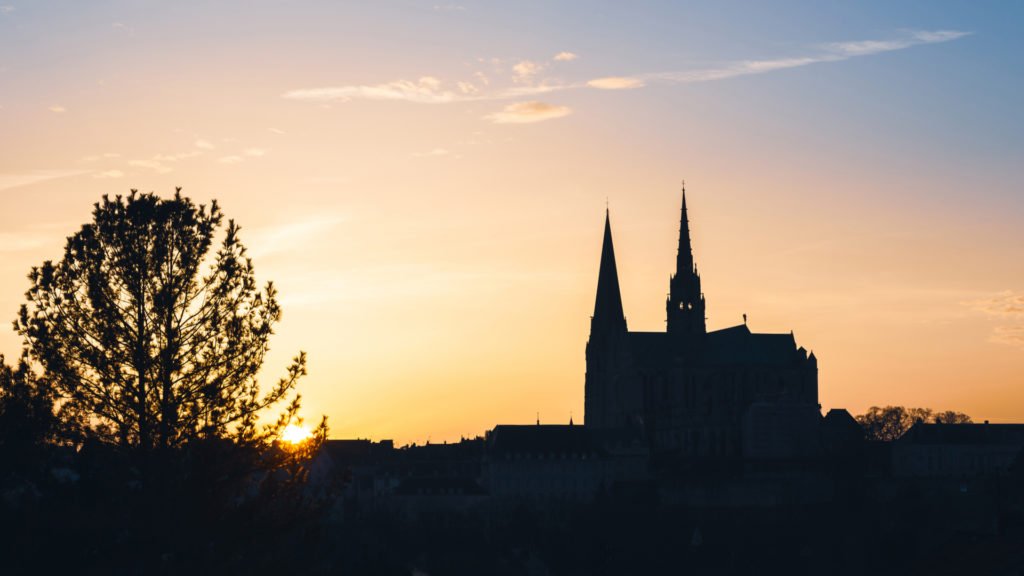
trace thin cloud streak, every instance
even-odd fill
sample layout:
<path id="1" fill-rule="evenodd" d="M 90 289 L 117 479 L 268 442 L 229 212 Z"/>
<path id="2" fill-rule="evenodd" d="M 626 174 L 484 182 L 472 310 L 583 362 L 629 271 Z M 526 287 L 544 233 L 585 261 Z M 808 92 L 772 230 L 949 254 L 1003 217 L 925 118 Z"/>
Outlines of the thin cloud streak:
<path id="1" fill-rule="evenodd" d="M 48 239 L 39 235 L 32 235 L 9 233 L 0 233 L 0 253 L 19 252 L 32 250 L 45 245 Z"/>
<path id="2" fill-rule="evenodd" d="M 606 90 L 625 90 L 639 88 L 645 85 L 643 81 L 637 78 L 623 77 L 605 77 L 591 80 L 587 82 L 588 87 Z"/>
<path id="3" fill-rule="evenodd" d="M 1010 290 L 1006 290 L 986 298 L 964 302 L 963 304 L 976 311 L 1009 323 L 995 326 L 989 341 L 994 343 L 1013 346 L 1024 347 L 1024 292 L 1017 292 Z"/>
<path id="4" fill-rule="evenodd" d="M 957 31 L 917 31 L 902 39 L 879 41 L 874 40 L 832 43 L 821 46 L 822 52 L 816 55 L 773 59 L 739 61 L 720 67 L 689 71 L 642 75 L 637 77 L 641 80 L 658 81 L 675 84 L 704 82 L 790 69 L 821 63 L 844 61 L 856 57 L 865 56 L 901 50 L 919 45 L 942 43 L 968 36 L 971 32 Z"/>
<path id="5" fill-rule="evenodd" d="M 488 90 L 488 83 L 457 82 L 455 90 L 444 88 L 441 80 L 431 76 L 424 76 L 415 81 L 401 80 L 375 85 L 352 85 L 297 89 L 283 93 L 282 98 L 300 101 L 318 102 L 362 100 L 397 101 L 425 104 L 444 104 L 464 102 L 506 100 L 578 89 L 630 89 L 652 84 L 684 84 L 714 81 L 797 68 L 819 63 L 838 62 L 854 58 L 902 50 L 915 46 L 948 42 L 968 36 L 971 32 L 951 30 L 910 31 L 900 38 L 885 40 L 869 40 L 829 43 L 817 46 L 813 54 L 781 58 L 734 61 L 720 66 L 701 69 L 602 77 L 580 82 L 531 84 Z M 513 73 L 516 80 L 521 82 L 536 73 L 535 63 L 524 61 L 518 63 Z"/>
<path id="6" fill-rule="evenodd" d="M 26 186 L 50 180 L 74 176 L 93 172 L 93 170 L 39 170 L 31 172 L 16 174 L 0 174 L 0 191 Z"/>
<path id="7" fill-rule="evenodd" d="M 521 124 L 534 123 L 563 117 L 571 114 L 571 109 L 565 106 L 559 106 L 537 101 L 515 103 L 505 106 L 503 110 L 483 117 L 497 124 Z"/>
<path id="8" fill-rule="evenodd" d="M 330 231 L 348 218 L 344 214 L 310 216 L 306 219 L 267 227 L 254 229 L 247 234 L 250 256 L 257 258 L 282 253 L 292 253 L 296 251 L 309 249 L 317 237 Z"/>

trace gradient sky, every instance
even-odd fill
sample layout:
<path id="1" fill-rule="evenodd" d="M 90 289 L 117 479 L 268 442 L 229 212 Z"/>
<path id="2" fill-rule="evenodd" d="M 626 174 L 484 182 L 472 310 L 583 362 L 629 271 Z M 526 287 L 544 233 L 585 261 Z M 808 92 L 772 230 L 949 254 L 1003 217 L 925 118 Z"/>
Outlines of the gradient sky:
<path id="1" fill-rule="evenodd" d="M 580 421 L 583 408 L 584 348 L 593 304 L 606 198 L 610 206 L 625 308 L 631 330 L 664 330 L 664 299 L 675 258 L 680 180 L 686 179 L 696 260 L 702 273 L 711 329 L 736 325 L 746 313 L 755 332 L 788 332 L 819 357 L 821 405 L 861 412 L 871 405 L 900 404 L 966 411 L 977 420 L 1024 421 L 1024 60 L 1024 4 L 976 2 L 586 3 L 364 2 L 48 2 L 0 1 L 0 318 L 14 319 L 32 265 L 61 257 L 64 239 L 89 219 L 94 201 L 135 188 L 170 195 L 176 185 L 197 201 L 217 200 L 240 225 L 261 279 L 277 283 L 285 309 L 265 371 L 269 381 L 300 348 L 309 352 L 310 374 L 301 384 L 306 418 L 328 414 L 333 436 L 440 442 L 478 434 L 498 423 Z M 0 353 L 16 357 L 20 341 L 5 319 L 0 334 Z"/>

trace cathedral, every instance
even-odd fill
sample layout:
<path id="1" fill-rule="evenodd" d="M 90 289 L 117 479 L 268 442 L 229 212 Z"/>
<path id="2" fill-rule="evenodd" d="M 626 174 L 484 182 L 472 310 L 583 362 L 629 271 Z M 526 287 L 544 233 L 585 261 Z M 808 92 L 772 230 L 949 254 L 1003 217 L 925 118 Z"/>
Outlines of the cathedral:
<path id="1" fill-rule="evenodd" d="M 684 189 L 682 199 L 678 251 L 666 305 L 666 332 L 633 332 L 628 329 L 621 298 L 609 216 L 607 210 L 594 311 L 586 349 L 585 426 L 599 433 L 642 435 L 654 456 L 688 459 L 798 459 L 812 456 L 817 449 L 820 408 L 818 402 L 817 359 L 797 344 L 792 333 L 752 333 L 745 324 L 708 332 L 706 325 L 706 304 L 692 250 Z"/>

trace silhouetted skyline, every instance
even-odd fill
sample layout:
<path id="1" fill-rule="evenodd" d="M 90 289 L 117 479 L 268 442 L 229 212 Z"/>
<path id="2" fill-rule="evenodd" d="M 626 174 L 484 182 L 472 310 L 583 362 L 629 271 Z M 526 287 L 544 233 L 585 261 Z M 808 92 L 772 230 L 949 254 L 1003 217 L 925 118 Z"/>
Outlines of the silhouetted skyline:
<path id="1" fill-rule="evenodd" d="M 199 203 L 215 198 L 240 224 L 260 281 L 274 279 L 284 312 L 267 364 L 281 367 L 298 348 L 310 354 L 304 414 L 328 414 L 334 437 L 394 438 L 398 443 L 455 440 L 501 422 L 563 422 L 583 414 L 583 345 L 589 332 L 606 198 L 611 208 L 622 303 L 631 331 L 664 330 L 666 283 L 678 257 L 677 182 L 685 177 L 700 215 L 689 230 L 699 261 L 709 332 L 747 321 L 752 332 L 794 332 L 823 359 L 819 401 L 861 413 L 874 403 L 956 409 L 993 422 L 1023 421 L 1024 268 L 1018 265 L 1024 200 L 1020 194 L 1024 117 L 1018 104 L 1021 6 L 952 3 L 829 5 L 797 1 L 768 6 L 716 3 L 645 6 L 581 3 L 510 5 L 422 2 L 362 5 L 323 3 L 140 6 L 130 2 L 62 6 L 3 0 L 0 23 L 0 353 L 16 358 L 20 340 L 8 326 L 24 294 L 29 267 L 54 258 L 100 196 L 138 190 L 166 195 L 176 186 Z"/>

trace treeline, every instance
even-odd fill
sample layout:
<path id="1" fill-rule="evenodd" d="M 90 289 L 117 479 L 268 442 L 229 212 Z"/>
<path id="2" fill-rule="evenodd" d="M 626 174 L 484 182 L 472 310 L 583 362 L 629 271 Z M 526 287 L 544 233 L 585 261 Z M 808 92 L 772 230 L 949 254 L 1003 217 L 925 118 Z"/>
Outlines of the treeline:
<path id="1" fill-rule="evenodd" d="M 963 413 L 952 411 L 943 411 L 939 412 L 926 408 L 906 408 L 902 406 L 887 406 L 883 407 L 873 406 L 865 413 L 855 418 L 864 430 L 865 438 L 870 441 L 893 441 L 898 439 L 916 423 L 959 424 L 973 423 L 971 417 Z"/>

